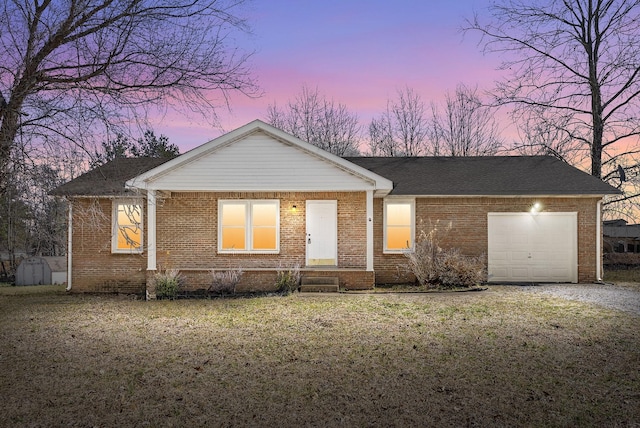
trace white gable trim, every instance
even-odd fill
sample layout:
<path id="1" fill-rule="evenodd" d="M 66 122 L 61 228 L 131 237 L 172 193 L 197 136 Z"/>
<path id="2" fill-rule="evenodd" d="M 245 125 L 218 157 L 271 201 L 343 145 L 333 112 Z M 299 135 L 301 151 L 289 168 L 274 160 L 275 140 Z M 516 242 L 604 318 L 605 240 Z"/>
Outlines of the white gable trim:
<path id="1" fill-rule="evenodd" d="M 257 132 L 262 132 L 288 146 L 292 146 L 308 155 L 330 164 L 362 180 L 365 187 L 376 191 L 376 196 L 388 194 L 393 189 L 393 182 L 366 169 L 299 139 L 259 120 L 252 122 L 200 146 L 182 155 L 127 181 L 126 186 L 130 188 L 135 188 L 149 190 L 163 190 L 154 186 L 154 181 L 172 172 L 223 148 L 231 145 Z M 330 191 L 334 189 L 324 189 Z"/>

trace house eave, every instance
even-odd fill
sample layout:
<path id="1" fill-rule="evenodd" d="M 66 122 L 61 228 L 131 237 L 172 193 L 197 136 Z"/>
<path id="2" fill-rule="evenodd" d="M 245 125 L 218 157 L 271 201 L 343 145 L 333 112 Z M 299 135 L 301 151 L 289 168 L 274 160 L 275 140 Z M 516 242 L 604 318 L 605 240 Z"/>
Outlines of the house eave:
<path id="1" fill-rule="evenodd" d="M 82 194 L 80 195 L 76 194 L 58 195 L 54 196 L 62 197 L 68 200 L 73 199 L 138 199 L 145 196 L 143 193 L 138 192 L 138 189 L 134 189 L 137 191 L 128 192 L 105 194 L 99 194 L 91 195 Z"/>
<path id="2" fill-rule="evenodd" d="M 521 194 L 389 194 L 387 198 L 396 198 L 400 199 L 405 198 L 429 198 L 433 199 L 444 198 L 525 198 L 604 198 L 602 197 L 613 194 L 554 194 L 550 193 L 530 194 L 523 193 Z"/>
<path id="3" fill-rule="evenodd" d="M 129 193 L 125 195 L 132 197 L 145 194 L 149 191 L 156 191 L 159 198 L 170 198 L 173 193 L 263 193 L 267 192 L 290 193 L 320 193 L 343 192 L 347 193 L 373 191 L 375 197 L 384 197 L 389 194 L 389 190 L 368 188 L 357 188 L 339 189 L 333 188 L 311 189 L 293 188 L 271 189 L 268 190 L 255 188 L 255 189 L 221 188 L 215 189 L 172 189 L 148 187 L 144 189 L 134 188 L 140 192 L 136 195 Z M 112 196 L 110 197 L 128 197 L 126 196 Z M 87 197 L 97 197 L 95 196 L 84 196 Z"/>

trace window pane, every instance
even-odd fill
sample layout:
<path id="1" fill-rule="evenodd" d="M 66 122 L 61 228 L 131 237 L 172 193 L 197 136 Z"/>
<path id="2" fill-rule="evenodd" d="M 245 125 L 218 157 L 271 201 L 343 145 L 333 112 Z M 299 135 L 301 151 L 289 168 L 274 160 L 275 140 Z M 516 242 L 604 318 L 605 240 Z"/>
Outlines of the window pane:
<path id="1" fill-rule="evenodd" d="M 141 245 L 141 229 L 133 227 L 124 226 L 120 226 L 118 229 L 117 249 L 124 249 L 122 250 L 131 249 L 139 249 Z"/>
<path id="2" fill-rule="evenodd" d="M 410 248 L 412 246 L 411 237 L 411 227 L 407 226 L 408 227 L 387 227 L 387 242 L 386 248 L 392 250 L 402 250 Z"/>
<path id="3" fill-rule="evenodd" d="M 235 201 L 221 201 L 219 206 L 220 236 L 219 250 L 227 251 L 276 251 L 278 247 L 278 232 L 279 206 L 278 201 L 246 200 L 239 200 Z"/>
<path id="4" fill-rule="evenodd" d="M 275 227 L 273 228 L 270 227 L 266 228 L 253 228 L 253 250 L 277 250 L 276 241 L 276 231 Z"/>
<path id="5" fill-rule="evenodd" d="M 242 203 L 241 204 L 231 203 L 224 203 L 222 206 L 222 226 L 240 226 L 244 227 L 246 223 L 246 205 Z"/>
<path id="6" fill-rule="evenodd" d="M 222 250 L 246 250 L 245 239 L 245 228 L 241 227 L 223 227 L 222 232 Z"/>
<path id="7" fill-rule="evenodd" d="M 273 203 L 254 203 L 252 206 L 252 222 L 253 226 L 270 226 L 275 227 L 277 223 L 276 224 L 277 214 L 277 204 Z"/>
<path id="8" fill-rule="evenodd" d="M 392 225 L 403 226 L 410 226 L 411 220 L 411 204 L 404 203 L 402 204 L 387 204 L 387 225 L 392 226 Z"/>
<path id="9" fill-rule="evenodd" d="M 135 204 L 117 204 L 117 248 L 119 250 L 141 249 L 141 236 L 142 230 L 141 217 L 142 209 L 141 205 Z"/>

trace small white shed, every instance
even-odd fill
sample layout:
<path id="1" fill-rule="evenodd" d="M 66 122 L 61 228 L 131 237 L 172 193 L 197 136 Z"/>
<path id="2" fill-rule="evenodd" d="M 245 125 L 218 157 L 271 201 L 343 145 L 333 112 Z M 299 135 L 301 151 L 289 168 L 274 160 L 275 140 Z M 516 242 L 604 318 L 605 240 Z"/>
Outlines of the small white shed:
<path id="1" fill-rule="evenodd" d="M 67 274 L 66 257 L 40 257 L 34 256 L 26 259 L 21 262 L 16 271 L 15 281 L 17 286 L 28 285 L 64 284 L 67 280 Z"/>

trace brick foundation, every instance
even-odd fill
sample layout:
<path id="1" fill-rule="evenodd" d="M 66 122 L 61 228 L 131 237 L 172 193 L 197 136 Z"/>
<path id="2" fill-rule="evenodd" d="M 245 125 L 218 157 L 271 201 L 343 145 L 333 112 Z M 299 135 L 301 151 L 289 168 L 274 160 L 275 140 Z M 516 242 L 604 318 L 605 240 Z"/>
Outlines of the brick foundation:
<path id="1" fill-rule="evenodd" d="M 361 270 L 339 269 L 321 270 L 315 269 L 301 269 L 301 276 L 326 277 L 338 277 L 341 289 L 354 290 L 370 289 L 374 287 L 375 279 L 374 272 Z M 276 282 L 277 269 L 252 269 L 243 271 L 241 279 L 236 288 L 236 292 L 267 292 L 276 290 Z M 208 289 L 211 283 L 211 274 L 210 270 L 204 270 L 191 269 L 179 271 L 185 280 L 183 291 L 188 292 L 194 292 Z M 147 278 L 147 296 L 152 299 L 155 298 L 155 286 L 153 282 L 155 272 L 149 271 Z M 223 271 L 226 269 L 218 269 L 217 271 Z"/>

